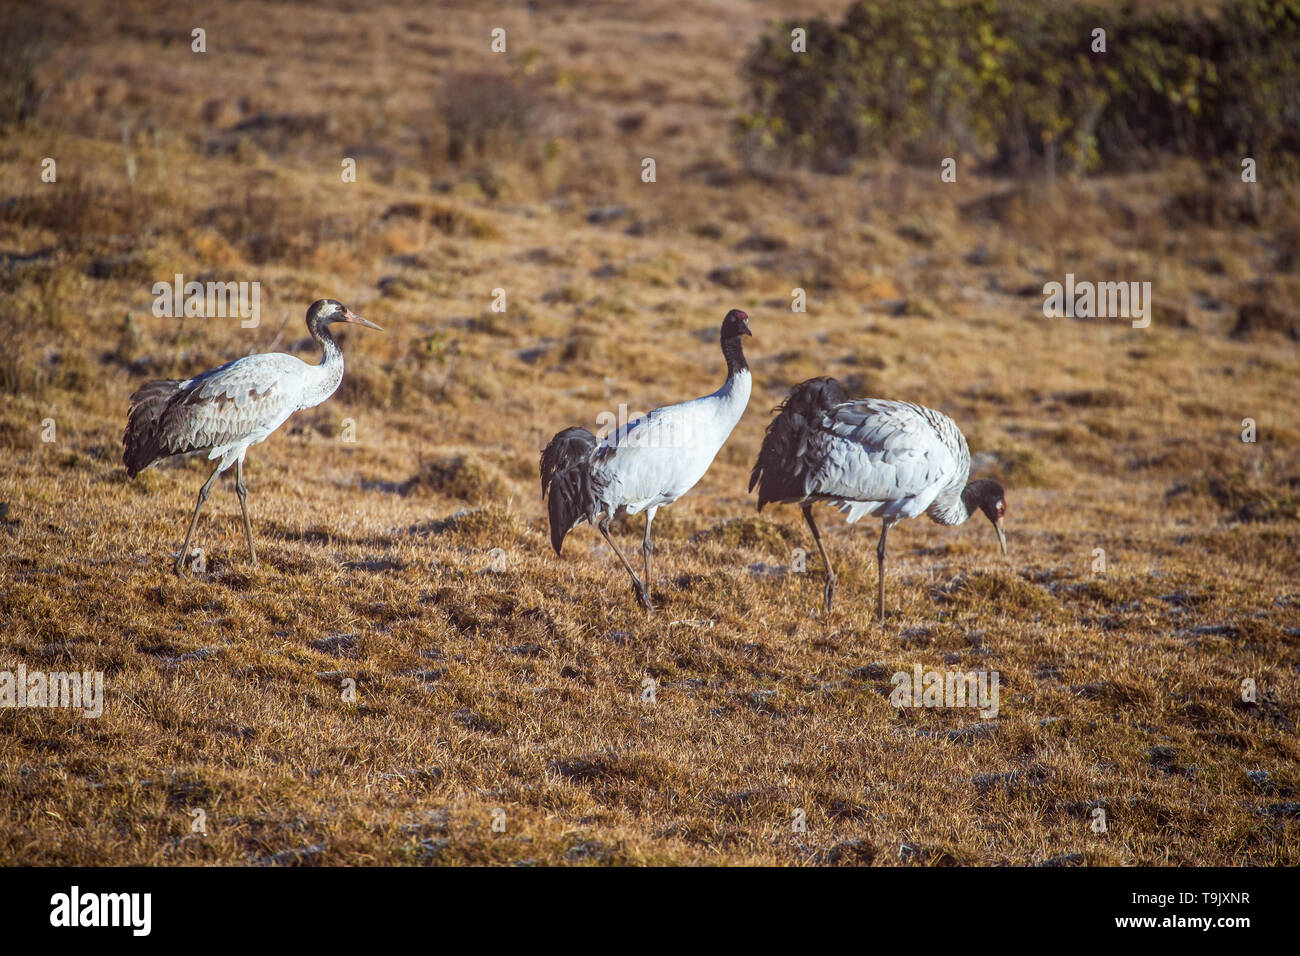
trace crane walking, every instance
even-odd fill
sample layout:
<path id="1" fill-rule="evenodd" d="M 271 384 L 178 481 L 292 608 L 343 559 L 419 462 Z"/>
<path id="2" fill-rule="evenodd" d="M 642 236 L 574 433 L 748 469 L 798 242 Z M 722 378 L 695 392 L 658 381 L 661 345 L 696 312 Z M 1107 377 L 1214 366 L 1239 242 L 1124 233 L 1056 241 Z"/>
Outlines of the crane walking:
<path id="1" fill-rule="evenodd" d="M 334 299 L 321 299 L 312 304 L 306 313 L 306 327 L 324 352 L 320 364 L 311 365 L 284 353 L 252 354 L 185 380 L 157 380 L 146 383 L 131 396 L 127 427 L 123 436 L 125 465 L 130 479 L 159 461 L 177 455 L 204 451 L 217 465 L 201 488 L 184 543 L 173 567 L 179 575 L 187 558 L 201 508 L 218 476 L 235 463 L 237 491 L 252 564 L 257 565 L 242 470 L 247 448 L 267 438 L 295 412 L 321 404 L 340 386 L 344 368 L 342 352 L 327 327 L 336 322 L 351 323 L 382 331 L 379 326 L 354 313 Z"/>
<path id="2" fill-rule="evenodd" d="M 649 588 L 652 555 L 651 528 L 657 509 L 679 499 L 703 477 L 745 410 L 751 393 L 751 374 L 743 353 L 742 336 L 751 335 L 746 312 L 733 309 L 727 313 L 720 328 L 720 342 L 728 373 L 724 384 L 712 394 L 679 404 L 661 407 L 623 426 L 601 440 L 585 428 L 571 427 L 556 434 L 542 453 L 540 465 L 542 494 L 547 500 L 552 546 L 559 555 L 566 534 L 584 520 L 597 526 L 629 574 L 638 600 L 647 611 L 654 611 Z M 645 509 L 646 523 L 643 541 L 644 582 L 609 535 L 610 520 L 621 510 L 634 515 Z"/>
<path id="3" fill-rule="evenodd" d="M 883 524 L 878 546 L 878 617 L 884 620 L 884 574 L 887 532 L 898 521 L 925 513 L 939 525 L 959 525 L 978 509 L 994 524 L 1003 554 L 1007 551 L 1002 519 L 1006 509 L 1004 488 L 991 478 L 968 482 L 970 455 L 965 438 L 950 417 L 914 403 L 876 399 L 850 400 L 838 380 L 824 377 L 811 379 L 795 386 L 768 427 L 748 487 L 759 486 L 758 509 L 770 502 L 799 504 L 826 568 L 825 602 L 828 613 L 833 603 L 836 579 L 812 513 L 812 504 L 823 500 L 847 514 L 847 522 L 854 523 L 866 514 L 878 514 Z"/>

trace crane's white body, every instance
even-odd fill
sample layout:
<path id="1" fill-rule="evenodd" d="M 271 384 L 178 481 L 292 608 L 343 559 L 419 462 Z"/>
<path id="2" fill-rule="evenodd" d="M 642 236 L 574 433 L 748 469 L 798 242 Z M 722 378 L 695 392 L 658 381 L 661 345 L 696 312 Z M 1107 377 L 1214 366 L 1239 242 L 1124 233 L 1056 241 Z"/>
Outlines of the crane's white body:
<path id="1" fill-rule="evenodd" d="M 702 479 L 743 414 L 752 392 L 752 377 L 743 353 L 743 336 L 751 335 L 744 312 L 735 308 L 726 314 L 719 331 L 719 342 L 728 373 L 720 389 L 698 399 L 658 408 L 601 439 L 582 427 L 569 427 L 556 434 L 542 452 L 539 464 L 542 495 L 546 499 L 552 548 L 560 555 L 565 536 L 580 523 L 589 522 L 598 528 L 629 574 L 638 599 L 648 612 L 654 612 L 649 587 L 652 551 L 651 529 L 657 510 L 678 500 Z M 621 511 L 629 514 L 646 513 L 645 530 L 642 545 L 645 582 L 640 579 L 609 533 L 611 521 Z"/>
<path id="2" fill-rule="evenodd" d="M 175 415 L 168 415 L 169 437 L 176 446 L 207 452 L 208 459 L 220 459 L 222 471 L 245 456 L 249 447 L 264 440 L 284 423 L 294 412 L 321 404 L 337 390 L 344 372 L 341 351 L 327 349 L 324 361 L 316 366 L 281 352 L 246 356 L 178 384 L 177 390 L 186 394 Z"/>
<path id="3" fill-rule="evenodd" d="M 969 476 L 970 456 L 966 441 L 955 423 L 942 413 L 912 403 L 866 398 L 836 406 L 824 415 L 812 441 L 818 443 L 820 463 L 807 482 L 817 498 L 828 502 L 846 514 L 849 524 L 873 513 L 889 524 L 928 513 L 939 524 L 958 524 L 969 516 L 961 497 Z"/>
<path id="4" fill-rule="evenodd" d="M 887 533 L 896 522 L 926 514 L 940 525 L 958 525 L 979 509 L 994 523 L 1004 555 L 1007 549 L 1002 524 L 1005 502 L 1002 486 L 991 478 L 969 482 L 970 456 L 966 440 L 954 422 L 944 414 L 914 403 L 876 399 L 849 400 L 842 385 L 830 377 L 810 379 L 794 387 L 769 425 L 750 479 L 749 489 L 759 488 L 758 509 L 770 502 L 798 503 L 826 567 L 825 604 L 829 613 L 835 592 L 835 575 L 813 515 L 812 504 L 821 501 L 840 509 L 851 524 L 872 513 L 882 519 L 882 527 L 877 549 L 877 614 L 884 621 L 884 583 Z"/>
<path id="5" fill-rule="evenodd" d="M 130 479 L 160 461 L 180 454 L 201 453 L 218 462 L 200 490 L 183 546 L 174 563 L 174 571 L 181 574 L 202 506 L 220 474 L 236 464 L 235 489 L 239 497 L 252 564 L 257 562 L 243 479 L 243 463 L 249 447 L 266 439 L 296 411 L 322 403 L 339 387 L 343 373 L 343 354 L 328 330 L 330 323 L 345 322 L 381 330 L 379 326 L 353 313 L 335 299 L 322 299 L 314 302 L 307 312 L 307 329 L 323 349 L 322 361 L 314 366 L 282 353 L 247 356 L 185 380 L 155 380 L 144 384 L 131 395 L 126 429 L 123 435 L 123 461 Z"/>
<path id="6" fill-rule="evenodd" d="M 643 417 L 626 424 L 600 441 L 593 455 L 595 469 L 601 474 L 603 489 L 599 497 L 604 512 L 612 516 L 620 507 L 630 514 L 653 510 L 678 500 L 701 480 L 742 416 L 751 395 L 752 377 L 748 367 L 729 377 L 720 389 L 701 398 L 655 409 Z"/>

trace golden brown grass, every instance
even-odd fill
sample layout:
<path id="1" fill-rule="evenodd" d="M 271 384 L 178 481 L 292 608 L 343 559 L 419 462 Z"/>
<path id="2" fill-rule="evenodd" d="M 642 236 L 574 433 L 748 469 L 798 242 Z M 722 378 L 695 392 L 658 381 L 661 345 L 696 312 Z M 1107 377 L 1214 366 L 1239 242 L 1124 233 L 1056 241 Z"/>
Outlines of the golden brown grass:
<path id="1" fill-rule="evenodd" d="M 902 863 L 1297 864 L 1299 780 L 1295 726 L 1300 678 L 1300 432 L 1294 414 L 1297 348 L 1284 323 L 1237 329 L 1239 307 L 1262 299 L 1286 317 L 1299 306 L 1292 190 L 1261 183 L 1256 221 L 1216 211 L 1216 187 L 1186 169 L 1046 187 L 877 164 L 845 178 L 751 168 L 725 133 L 741 90 L 728 49 L 782 11 L 768 2 L 741 23 L 726 4 L 699 1 L 629 18 L 616 4 L 503 14 L 511 55 L 487 54 L 492 19 L 452 2 L 427 10 L 383 4 L 365 14 L 247 2 L 204 14 L 210 54 L 189 53 L 190 15 L 128 3 L 54 16 L 39 119 L 3 139 L 0 223 L 0 503 L 0 668 L 104 670 L 108 709 L 97 721 L 61 712 L 0 712 L 0 861 L 7 863 Z M 916 400 L 948 411 L 967 432 L 978 468 L 1008 485 L 1010 555 L 1003 560 L 982 518 L 956 530 L 913 521 L 892 535 L 885 626 L 873 622 L 875 528 L 822 522 L 841 580 L 836 611 L 820 614 L 821 567 L 787 573 L 809 538 L 793 508 L 755 517 L 744 486 L 770 410 L 797 380 L 832 373 L 860 392 Z M 656 616 L 643 616 L 607 546 L 585 526 L 551 553 L 535 475 L 539 446 L 560 427 L 703 394 L 722 381 L 715 327 L 733 305 L 754 317 L 752 406 L 701 485 L 657 520 Z M 205 463 L 173 462 L 128 483 L 119 458 L 127 395 L 146 378 L 189 374 L 254 350 L 302 350 L 304 307 L 324 294 L 339 298 L 388 329 L 347 335 L 344 388 L 251 451 L 247 479 L 262 565 L 249 566 L 230 480 L 218 486 L 197 532 L 208 572 L 178 579 L 169 572 Z M 524 142 L 449 159 L 437 109 L 445 79 L 485 72 L 503 74 L 537 99 Z M 1040 286 L 1064 275 L 1152 280 L 1159 304 L 1152 325 L 1042 318 Z M 151 316 L 152 281 L 206 273 L 263 283 L 263 325 Z M 1001 716 L 891 708 L 889 675 L 914 666 L 1000 672 Z M 659 183 L 638 181 L 643 155 L 657 156 Z M 39 183 L 43 156 L 58 158 L 59 184 Z M 358 157 L 359 182 L 340 182 L 341 157 Z M 790 313 L 792 287 L 808 289 L 809 313 Z M 1240 442 L 1242 418 L 1258 421 L 1259 442 Z M 190 833 L 192 808 L 206 810 L 208 834 Z M 1259 683 L 1258 704 L 1240 701 L 1242 678 Z M 493 288 L 507 289 L 507 313 L 490 312 Z M 123 123 L 136 179 L 124 181 Z M 1093 808 L 1106 809 L 1108 832 L 1091 831 Z"/>

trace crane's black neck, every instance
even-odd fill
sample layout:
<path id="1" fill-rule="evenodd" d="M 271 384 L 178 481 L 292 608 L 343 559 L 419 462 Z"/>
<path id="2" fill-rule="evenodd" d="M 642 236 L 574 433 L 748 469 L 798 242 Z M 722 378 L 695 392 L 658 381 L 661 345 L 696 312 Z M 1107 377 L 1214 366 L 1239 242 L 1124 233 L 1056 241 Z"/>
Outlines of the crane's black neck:
<path id="1" fill-rule="evenodd" d="M 969 518 L 979 507 L 979 489 L 971 484 L 967 484 L 959 496 L 959 509 L 949 516 L 952 524 L 960 524 Z"/>
<path id="2" fill-rule="evenodd" d="M 961 493 L 960 501 L 963 511 L 960 517 L 959 524 L 971 515 L 987 506 L 994 506 L 1003 493 L 1000 485 L 987 479 L 975 479 L 967 484 Z"/>
<path id="3" fill-rule="evenodd" d="M 728 378 L 733 378 L 742 371 L 747 371 L 749 367 L 743 352 L 743 336 L 730 336 L 722 335 L 721 340 L 721 348 L 727 366 Z"/>
<path id="4" fill-rule="evenodd" d="M 342 359 L 342 352 L 337 342 L 331 334 L 326 323 L 316 322 L 310 322 L 307 327 L 312 336 L 323 349 L 322 366 Z"/>

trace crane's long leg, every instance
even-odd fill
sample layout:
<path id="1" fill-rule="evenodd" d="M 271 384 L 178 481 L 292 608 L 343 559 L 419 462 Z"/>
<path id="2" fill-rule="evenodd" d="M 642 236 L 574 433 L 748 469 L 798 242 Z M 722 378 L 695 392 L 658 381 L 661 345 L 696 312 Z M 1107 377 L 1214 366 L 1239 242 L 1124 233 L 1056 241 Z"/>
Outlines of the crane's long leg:
<path id="1" fill-rule="evenodd" d="M 653 606 L 648 593 L 643 583 L 639 580 L 627 559 L 612 538 L 609 532 L 610 517 L 606 516 L 598 524 L 599 529 L 626 569 L 632 579 L 635 592 L 639 601 L 647 611 L 653 611 Z"/>
<path id="2" fill-rule="evenodd" d="M 247 489 L 243 481 L 242 471 L 243 461 L 242 455 L 236 462 L 236 478 L 235 487 L 240 501 L 246 535 L 252 564 L 256 566 L 258 562 L 251 531 L 251 524 L 246 505 Z"/>
<path id="3" fill-rule="evenodd" d="M 182 549 L 174 564 L 174 571 L 177 575 L 181 573 L 190 550 L 190 546 L 202 505 L 208 499 L 211 489 L 222 469 L 222 465 L 219 461 L 211 475 L 200 489 L 193 514 Z"/>
<path id="4" fill-rule="evenodd" d="M 811 504 L 805 504 L 801 506 L 805 520 L 811 531 L 826 569 L 826 581 L 824 593 L 826 611 L 829 615 L 832 606 L 836 582 L 836 577 L 821 539 L 820 532 L 813 519 Z"/>
<path id="5" fill-rule="evenodd" d="M 654 550 L 651 538 L 651 527 L 657 508 L 649 508 L 646 513 L 646 522 L 642 548 L 643 552 L 644 572 L 644 585 L 649 596 L 651 585 L 651 556 Z"/>
<path id="6" fill-rule="evenodd" d="M 878 563 L 878 617 L 882 624 L 884 620 L 884 582 L 886 551 L 886 536 L 891 524 L 886 520 L 882 525 L 882 530 L 877 549 Z"/>

